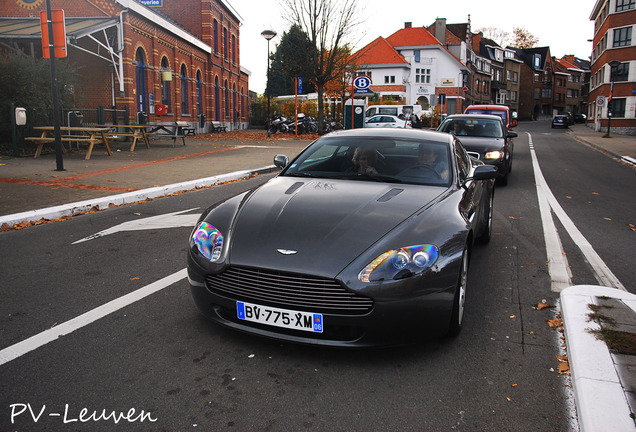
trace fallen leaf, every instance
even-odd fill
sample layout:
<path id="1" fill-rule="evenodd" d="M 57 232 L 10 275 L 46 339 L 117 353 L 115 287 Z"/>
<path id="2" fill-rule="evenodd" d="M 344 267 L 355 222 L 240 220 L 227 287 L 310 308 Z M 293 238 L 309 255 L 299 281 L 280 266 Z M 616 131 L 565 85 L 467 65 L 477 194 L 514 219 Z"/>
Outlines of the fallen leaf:
<path id="1" fill-rule="evenodd" d="M 567 199 L 571 199 L 573 197 L 569 196 L 566 196 Z"/>
<path id="2" fill-rule="evenodd" d="M 512 384 L 512 387 L 516 387 L 519 385 L 515 383 L 516 384 Z"/>
<path id="3" fill-rule="evenodd" d="M 516 315 L 512 315 L 508 318 L 512 319 L 516 318 Z"/>
<path id="4" fill-rule="evenodd" d="M 604 218 L 604 220 L 610 221 L 613 219 L 609 218 L 606 218 L 608 217 Z"/>
<path id="5" fill-rule="evenodd" d="M 561 361 L 566 361 L 566 362 L 568 361 L 568 357 L 564 355 L 557 355 L 556 358 Z"/>
<path id="6" fill-rule="evenodd" d="M 545 320 L 551 328 L 557 328 L 562 326 L 563 324 L 561 319 L 559 318 L 555 318 L 557 319 L 549 320 Z"/>
<path id="7" fill-rule="evenodd" d="M 509 215 L 509 219 L 518 219 L 516 217 L 510 216 Z"/>
<path id="8" fill-rule="evenodd" d="M 570 371 L 569 363 L 567 362 L 561 362 L 559 365 L 558 369 L 560 374 L 564 374 Z"/>
<path id="9" fill-rule="evenodd" d="M 536 305 L 537 310 L 541 310 L 547 308 L 551 308 L 555 306 L 545 303 L 543 303 L 543 302 Z"/>
<path id="10" fill-rule="evenodd" d="M 131 281 L 135 280 L 139 280 L 141 278 L 137 277 L 131 277 L 130 279 Z"/>
<path id="11" fill-rule="evenodd" d="M 599 195 L 599 193 L 593 192 L 591 193 L 594 195 Z"/>

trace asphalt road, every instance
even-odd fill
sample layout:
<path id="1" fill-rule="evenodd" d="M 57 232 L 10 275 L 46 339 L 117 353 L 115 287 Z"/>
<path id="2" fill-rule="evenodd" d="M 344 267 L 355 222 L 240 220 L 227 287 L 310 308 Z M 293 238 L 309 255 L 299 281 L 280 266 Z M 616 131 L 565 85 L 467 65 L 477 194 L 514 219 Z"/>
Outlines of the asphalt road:
<path id="1" fill-rule="evenodd" d="M 537 310 L 534 306 L 543 300 L 558 307 L 558 292 L 552 292 L 529 139 L 547 182 L 558 202 L 618 279 L 633 292 L 635 278 L 632 262 L 634 199 L 634 171 L 573 140 L 562 131 L 551 131 L 548 124 L 532 124 L 518 134 L 510 183 L 496 190 L 493 238 L 488 246 L 476 246 L 471 264 L 465 328 L 455 340 L 429 340 L 407 347 L 358 351 L 330 349 L 283 344 L 223 329 L 203 319 L 191 300 L 187 281 L 183 276 L 189 226 L 120 231 L 80 243 L 76 241 L 127 222 L 175 212 L 197 215 L 205 206 L 265 181 L 267 176 L 78 217 L 67 221 L 0 233 L 2 300 L 0 304 L 0 350 L 26 346 L 25 352 L 6 362 L 0 357 L 0 431 L 187 431 L 191 430 L 282 431 L 445 431 L 564 431 L 577 429 L 568 375 L 559 375 L 557 355 L 565 354 L 560 334 L 545 323 L 559 311 L 557 307 Z M 559 220 L 555 223 L 575 283 L 596 284 L 595 273 Z M 29 337 L 65 326 L 71 320 L 77 329 L 40 346 Z M 121 297 L 144 289 L 153 293 L 127 305 Z M 112 308 L 99 318 L 96 310 L 111 301 Z M 174 281 L 160 282 L 174 274 Z"/>

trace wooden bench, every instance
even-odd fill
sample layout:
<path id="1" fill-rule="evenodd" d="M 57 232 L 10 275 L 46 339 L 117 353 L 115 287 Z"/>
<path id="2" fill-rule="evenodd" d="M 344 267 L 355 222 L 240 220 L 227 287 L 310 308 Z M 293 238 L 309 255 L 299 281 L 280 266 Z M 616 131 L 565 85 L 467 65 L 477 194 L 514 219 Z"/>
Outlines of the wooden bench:
<path id="1" fill-rule="evenodd" d="M 181 130 L 184 136 L 188 136 L 190 135 L 195 136 L 196 134 L 196 129 L 189 124 L 188 122 L 180 121 L 176 121 L 175 123 L 177 127 Z"/>
<path id="2" fill-rule="evenodd" d="M 213 132 L 225 132 L 227 131 L 227 127 L 222 125 L 222 123 L 221 122 L 213 121 L 212 123 L 211 121 L 212 131 Z"/>
<path id="3" fill-rule="evenodd" d="M 145 128 L 146 130 L 147 125 L 140 125 L 135 124 L 131 125 L 99 125 L 95 127 L 102 127 L 110 129 L 106 136 L 109 138 L 130 137 L 134 138 L 131 146 L 130 151 L 134 151 L 136 144 L 137 140 L 141 138 L 145 143 L 147 148 L 150 148 L 148 139 Z"/>
<path id="4" fill-rule="evenodd" d="M 181 138 L 184 146 L 185 146 L 185 138 L 186 134 L 181 125 L 181 124 L 185 124 L 185 127 L 192 127 L 186 122 L 178 122 L 176 121 L 172 123 L 160 123 L 148 124 L 147 126 L 151 130 L 146 134 L 150 134 L 157 137 L 170 137 L 173 141 L 173 145 L 176 145 L 176 140 Z"/>

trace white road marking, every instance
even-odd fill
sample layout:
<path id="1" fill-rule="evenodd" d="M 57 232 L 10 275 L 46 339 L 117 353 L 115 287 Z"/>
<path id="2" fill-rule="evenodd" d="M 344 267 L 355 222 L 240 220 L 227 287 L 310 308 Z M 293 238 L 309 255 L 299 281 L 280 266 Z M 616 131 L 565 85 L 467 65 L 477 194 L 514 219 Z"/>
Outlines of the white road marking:
<path id="1" fill-rule="evenodd" d="M 111 234 L 123 231 L 130 231 L 156 229 L 173 228 L 187 226 L 194 226 L 201 214 L 193 214 L 183 215 L 181 214 L 198 209 L 196 208 L 192 209 L 170 213 L 141 219 L 129 221 L 97 233 L 79 240 L 72 244 L 76 244 L 91 240 Z"/>
<path id="2" fill-rule="evenodd" d="M 69 334 L 110 314 L 163 289 L 187 277 L 187 270 L 183 269 L 175 273 L 128 294 L 113 300 L 109 302 L 61 324 L 33 336 L 23 341 L 8 347 L 0 351 L 0 366 L 61 337 Z"/>
<path id="3" fill-rule="evenodd" d="M 571 284 L 571 274 L 550 210 L 557 216 L 574 242 L 578 246 L 589 265 L 597 281 L 603 286 L 612 287 L 625 291 L 627 290 L 595 251 L 592 246 L 581 233 L 557 201 L 547 184 L 542 174 L 534 148 L 531 134 L 528 133 L 531 154 L 539 203 L 544 229 L 544 234 L 548 259 L 548 266 L 552 281 L 552 291 L 559 292 Z M 565 286 L 566 282 L 570 284 Z"/>

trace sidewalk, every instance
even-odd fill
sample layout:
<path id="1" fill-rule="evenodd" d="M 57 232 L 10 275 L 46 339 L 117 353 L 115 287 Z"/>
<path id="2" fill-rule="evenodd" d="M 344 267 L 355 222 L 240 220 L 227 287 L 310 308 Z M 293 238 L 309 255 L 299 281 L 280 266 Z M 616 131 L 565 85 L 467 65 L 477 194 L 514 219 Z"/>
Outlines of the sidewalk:
<path id="1" fill-rule="evenodd" d="M 579 141 L 589 145 L 612 156 L 622 160 L 627 163 L 636 164 L 636 136 L 613 134 L 608 138 L 604 138 L 605 132 L 597 132 L 592 128 L 584 124 L 576 124 L 570 126 L 568 132 L 572 136 Z"/>
<path id="2" fill-rule="evenodd" d="M 84 161 L 85 150 L 68 152 L 63 157 L 65 171 L 56 171 L 55 153 L 47 153 L 36 159 L 29 157 L 0 159 L 0 230 L 9 229 L 15 224 L 65 217 L 93 209 L 135 202 L 272 171 L 274 155 L 281 153 L 293 157 L 311 142 L 312 137 L 296 138 L 292 135 L 276 135 L 268 139 L 264 131 L 241 131 L 188 137 L 185 146 L 167 140 L 151 141 L 150 149 L 138 144 L 134 152 L 129 152 L 130 142 L 112 142 L 113 156 L 108 156 L 104 148 L 96 148 L 90 160 Z M 619 328 L 636 334 L 636 296 L 616 289 L 593 286 L 578 286 L 565 289 L 561 295 L 561 306 L 578 415 L 580 431 L 636 431 L 631 413 L 636 411 L 636 355 L 612 355 L 605 343 L 595 339 L 589 330 L 595 328 L 595 322 L 588 322 L 589 304 L 604 304 L 612 298 L 613 306 L 604 308 L 605 314 L 620 324 Z M 610 139 L 583 124 L 570 126 L 568 133 L 582 143 L 636 167 L 636 137 L 614 134 Z"/>
<path id="3" fill-rule="evenodd" d="M 265 131 L 239 131 L 200 135 L 186 138 L 186 145 L 172 143 L 169 139 L 151 140 L 150 149 L 138 142 L 134 152 L 129 152 L 130 142 L 114 141 L 110 143 L 113 155 L 108 156 L 104 147 L 95 146 L 91 160 L 84 160 L 86 148 L 63 153 L 63 171 L 56 171 L 57 166 L 55 154 L 50 151 L 36 159 L 32 157 L 0 158 L 0 226 L 5 224 L 5 229 L 23 221 L 32 222 L 42 219 L 51 219 L 77 214 L 95 207 L 104 208 L 111 204 L 116 205 L 143 200 L 198 187 L 204 187 L 223 181 L 229 181 L 273 169 L 273 156 L 280 153 L 293 157 L 310 143 L 311 139 L 278 134 L 268 139 Z"/>

